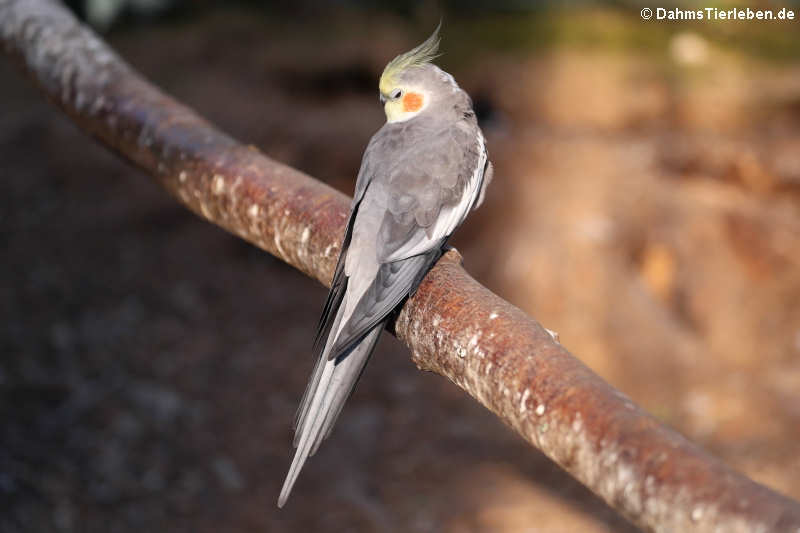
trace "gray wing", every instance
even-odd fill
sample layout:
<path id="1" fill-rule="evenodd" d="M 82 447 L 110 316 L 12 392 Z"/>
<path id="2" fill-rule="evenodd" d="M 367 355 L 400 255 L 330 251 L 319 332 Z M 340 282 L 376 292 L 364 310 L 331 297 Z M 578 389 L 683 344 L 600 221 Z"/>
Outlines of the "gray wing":
<path id="1" fill-rule="evenodd" d="M 377 168 L 376 154 L 380 152 L 374 149 L 381 141 L 383 128 L 371 138 L 363 156 L 357 179 L 350 212 L 331 287 L 318 324 L 315 336 L 314 347 L 315 352 L 320 356 L 323 347 L 320 342 L 327 337 L 347 287 L 347 279 L 344 273 L 344 266 L 352 234 L 354 222 L 361 202 L 368 187 L 371 182 Z M 298 415 L 303 409 L 307 399 L 305 394 L 298 409 Z"/>
<path id="2" fill-rule="evenodd" d="M 302 417 L 307 410 L 311 394 L 317 387 L 322 371 L 321 362 L 325 360 L 323 340 L 327 338 L 336 321 L 337 315 L 347 289 L 347 278 L 344 272 L 344 266 L 352 235 L 354 221 L 365 192 L 373 177 L 375 168 L 374 157 L 375 151 L 371 149 L 376 141 L 377 134 L 370 141 L 362 159 L 358 175 L 350 212 L 339 254 L 331 286 L 317 326 L 313 348 L 317 359 L 311 378 L 296 412 L 293 426 L 295 430 L 300 426 Z"/>
<path id="3" fill-rule="evenodd" d="M 483 138 L 476 124 L 460 124 L 427 135 L 425 139 L 414 139 L 407 131 L 402 133 L 405 139 L 411 137 L 413 144 L 399 157 L 392 158 L 392 167 L 372 180 L 367 195 L 372 201 L 363 208 L 380 210 L 383 216 L 377 236 L 376 253 L 381 266 L 375 280 L 361 299 L 352 315 L 342 328 L 338 338 L 328 357 L 332 359 L 343 356 L 378 323 L 384 320 L 404 298 L 415 291 L 423 276 L 441 254 L 441 248 L 455 228 L 460 224 L 480 197 L 487 160 Z"/>
<path id="4" fill-rule="evenodd" d="M 407 164 L 396 168 L 385 187 L 386 214 L 378 236 L 378 261 L 394 261 L 422 253 L 434 246 L 441 238 L 449 236 L 464 219 L 479 197 L 488 158 L 482 134 L 474 121 L 463 120 L 425 143 L 425 149 L 419 151 L 408 158 Z"/>
<path id="5" fill-rule="evenodd" d="M 447 238 L 443 238 L 435 248 L 425 253 L 397 261 L 381 265 L 376 278 L 359 301 L 350 318 L 342 328 L 328 356 L 332 360 L 340 360 L 349 356 L 351 350 L 360 343 L 365 336 L 379 324 L 385 322 L 390 314 L 419 284 L 426 273 L 441 255 L 441 248 Z"/>

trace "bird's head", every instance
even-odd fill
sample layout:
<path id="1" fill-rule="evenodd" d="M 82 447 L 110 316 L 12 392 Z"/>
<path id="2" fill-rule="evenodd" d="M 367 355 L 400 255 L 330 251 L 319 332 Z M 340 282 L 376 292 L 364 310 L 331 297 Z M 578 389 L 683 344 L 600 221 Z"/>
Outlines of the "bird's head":
<path id="1" fill-rule="evenodd" d="M 458 88 L 451 76 L 430 63 L 438 54 L 440 24 L 430 37 L 424 42 L 413 49 L 398 56 L 388 63 L 384 70 L 379 83 L 380 99 L 383 104 L 388 123 L 406 121 L 420 114 L 433 102 L 444 87 Z"/>

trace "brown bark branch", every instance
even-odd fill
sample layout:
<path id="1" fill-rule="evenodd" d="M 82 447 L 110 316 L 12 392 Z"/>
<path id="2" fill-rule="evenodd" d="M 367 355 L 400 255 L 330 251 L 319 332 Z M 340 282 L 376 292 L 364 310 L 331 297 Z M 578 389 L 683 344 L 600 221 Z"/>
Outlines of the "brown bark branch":
<path id="1" fill-rule="evenodd" d="M 439 373 L 458 385 L 630 520 L 649 531 L 800 531 L 800 505 L 735 472 L 674 431 L 660 424 L 623 394 L 609 386 L 550 337 L 536 321 L 478 284 L 461 268 L 458 254 L 450 251 L 430 273 L 415 296 L 402 309 L 395 324 L 396 335 L 409 347 L 419 368 Z M 267 158 L 253 147 L 243 146 L 141 78 L 105 44 L 58 3 L 48 0 L 0 0 L 0 33 L 4 50 L 78 126 L 144 170 L 195 213 L 260 247 L 327 285 L 330 281 L 349 204 L 344 195 L 295 170 Z"/>

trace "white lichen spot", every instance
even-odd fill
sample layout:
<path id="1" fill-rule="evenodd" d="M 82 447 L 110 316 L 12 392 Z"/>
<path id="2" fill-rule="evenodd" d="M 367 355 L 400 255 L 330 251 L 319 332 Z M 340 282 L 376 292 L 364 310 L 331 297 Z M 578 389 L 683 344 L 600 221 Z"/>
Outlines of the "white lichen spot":
<path id="1" fill-rule="evenodd" d="M 493 312 L 490 313 L 488 318 L 490 319 L 488 320 L 493 320 L 499 316 L 498 313 L 493 311 Z"/>
<path id="2" fill-rule="evenodd" d="M 283 258 L 289 257 L 283 249 L 281 243 L 280 234 L 280 230 L 276 223 L 274 230 L 274 242 L 277 250 L 280 256 Z"/>
<path id="3" fill-rule="evenodd" d="M 738 502 L 740 507 L 744 509 L 748 509 L 750 505 L 750 501 L 746 498 L 740 498 L 739 502 Z M 798 530 L 798 533 L 800 533 L 800 530 Z"/>
<path id="4" fill-rule="evenodd" d="M 91 111 L 93 113 L 97 113 L 102 110 L 106 103 L 104 96 L 100 95 L 95 100 L 92 106 Z"/>
<path id="5" fill-rule="evenodd" d="M 460 346 L 458 346 L 456 347 L 456 351 L 457 355 L 461 358 L 465 358 L 466 357 L 467 351 L 464 347 Z"/>
<path id="6" fill-rule="evenodd" d="M 636 487 L 633 482 L 626 482 L 623 487 L 623 493 L 626 499 L 630 502 L 635 499 L 634 491 Z"/>
<path id="7" fill-rule="evenodd" d="M 469 346 L 473 347 L 477 346 L 477 345 L 479 338 L 479 334 L 475 333 L 471 338 L 469 342 Z"/>
<path id="8" fill-rule="evenodd" d="M 75 95 L 75 106 L 78 111 L 82 111 L 85 105 L 87 104 L 88 100 L 86 96 L 82 91 L 78 90 Z"/>
<path id="9" fill-rule="evenodd" d="M 491 362 L 489 362 L 486 366 L 484 371 L 485 375 L 489 375 L 493 367 L 493 363 Z"/>
<path id="10" fill-rule="evenodd" d="M 288 209 L 284 209 L 283 215 L 288 217 L 290 214 L 290 210 Z"/>
<path id="11" fill-rule="evenodd" d="M 308 241 L 310 237 L 310 230 L 307 226 L 303 231 L 301 237 L 301 243 L 305 245 Z"/>
<path id="12" fill-rule="evenodd" d="M 335 245 L 331 244 L 326 247 L 323 253 L 324 257 L 328 257 L 333 249 Z"/>
<path id="13" fill-rule="evenodd" d="M 704 512 L 703 508 L 700 506 L 696 506 L 692 511 L 691 515 L 691 519 L 695 522 L 696 522 L 702 519 Z"/>
<path id="14" fill-rule="evenodd" d="M 574 433 L 579 433 L 582 427 L 582 421 L 579 414 L 578 414 L 572 424 L 572 429 Z"/>
<path id="15" fill-rule="evenodd" d="M 554 331 L 547 328 L 545 328 L 546 332 L 549 334 L 553 341 L 560 344 L 560 337 L 558 333 Z"/>
<path id="16" fill-rule="evenodd" d="M 432 322 L 432 326 L 434 327 L 438 327 L 439 323 L 440 323 L 441 317 L 437 315 L 433 318 Z"/>
<path id="17" fill-rule="evenodd" d="M 525 389 L 525 390 L 522 395 L 519 409 L 521 416 L 523 413 L 524 415 L 527 410 L 527 401 L 531 393 L 530 389 Z"/>
<path id="18" fill-rule="evenodd" d="M 541 416 L 545 413 L 546 408 L 544 404 L 538 404 L 535 410 L 536 415 Z"/>
<path id="19" fill-rule="evenodd" d="M 207 205 L 203 202 L 200 203 L 200 208 L 202 213 L 205 218 L 210 219 L 211 219 L 211 213 Z"/>
<path id="20" fill-rule="evenodd" d="M 212 187 L 212 192 L 216 195 L 220 195 L 224 192 L 225 188 L 225 181 L 222 175 L 217 174 L 213 176 Z"/>
<path id="21" fill-rule="evenodd" d="M 185 183 L 188 177 L 188 175 L 186 171 L 181 171 L 179 174 L 179 182 L 181 183 Z"/>
<path id="22" fill-rule="evenodd" d="M 249 208 L 248 211 L 248 215 L 252 218 L 257 218 L 260 214 L 260 206 L 256 204 L 252 204 Z"/>

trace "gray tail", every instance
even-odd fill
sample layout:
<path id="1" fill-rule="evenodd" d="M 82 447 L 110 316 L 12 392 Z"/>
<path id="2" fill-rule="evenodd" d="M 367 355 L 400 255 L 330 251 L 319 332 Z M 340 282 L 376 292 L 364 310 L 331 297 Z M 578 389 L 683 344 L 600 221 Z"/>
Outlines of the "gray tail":
<path id="1" fill-rule="evenodd" d="M 352 392 L 370 356 L 385 325 L 385 321 L 376 325 L 352 351 L 345 356 L 329 361 L 326 353 L 332 348 L 330 338 L 326 348 L 320 355 L 297 414 L 294 444 L 296 451 L 278 500 L 278 507 L 283 507 L 286 502 L 306 460 L 316 452 L 320 444 L 330 433 L 346 401 Z"/>

